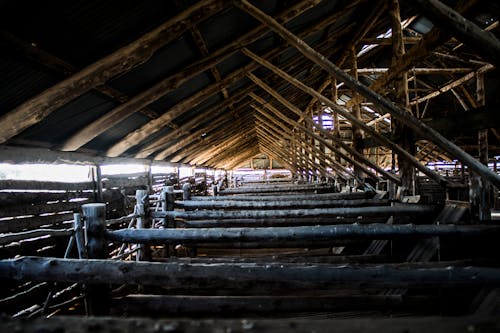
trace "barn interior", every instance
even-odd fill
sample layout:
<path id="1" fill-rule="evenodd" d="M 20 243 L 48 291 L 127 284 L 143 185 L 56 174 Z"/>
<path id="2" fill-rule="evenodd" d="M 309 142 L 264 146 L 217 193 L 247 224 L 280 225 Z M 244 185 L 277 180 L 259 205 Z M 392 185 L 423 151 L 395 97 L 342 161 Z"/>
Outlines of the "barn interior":
<path id="1" fill-rule="evenodd" d="M 4 0 L 0 2 L 0 228 L 0 326 L 1 332 L 263 332 L 317 331 L 380 332 L 440 331 L 487 332 L 500 330 L 500 203 L 499 199 L 500 119 L 494 112 L 500 104 L 498 65 L 500 61 L 500 2 L 483 0 L 232 0 L 54 1 Z M 75 177 L 62 181 L 63 172 Z"/>

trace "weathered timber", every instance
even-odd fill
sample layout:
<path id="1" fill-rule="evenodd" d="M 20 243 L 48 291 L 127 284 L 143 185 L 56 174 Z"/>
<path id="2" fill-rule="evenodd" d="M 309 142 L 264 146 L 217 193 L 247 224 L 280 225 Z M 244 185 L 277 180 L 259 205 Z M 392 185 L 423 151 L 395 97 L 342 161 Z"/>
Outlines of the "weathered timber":
<path id="1" fill-rule="evenodd" d="M 211 249 L 227 251 L 229 249 L 238 249 L 257 250 L 261 251 L 267 249 L 300 249 L 304 250 L 317 249 L 331 249 L 332 247 L 349 246 L 358 246 L 367 242 L 364 240 L 347 240 L 326 241 L 316 241 L 284 242 L 274 242 L 270 241 L 258 242 L 237 242 L 215 243 L 204 243 L 182 244 L 184 247 L 189 249 L 195 246 L 201 253 L 204 249 L 213 250 Z"/>
<path id="2" fill-rule="evenodd" d="M 60 182 L 38 181 L 16 180 L 0 180 L 0 189 L 33 190 L 63 190 L 74 191 L 89 190 L 93 189 L 93 183 L 91 182 L 72 183 Z"/>
<path id="3" fill-rule="evenodd" d="M 305 56 L 327 71 L 331 75 L 344 82 L 347 86 L 395 117 L 410 128 L 434 143 L 444 151 L 457 158 L 463 163 L 496 186 L 500 188 L 500 176 L 495 173 L 465 152 L 456 145 L 403 109 L 395 105 L 390 101 L 351 77 L 320 54 L 318 53 L 302 40 L 290 32 L 276 21 L 245 0 L 238 0 L 233 3 L 265 24 L 298 50 Z"/>
<path id="4" fill-rule="evenodd" d="M 53 151 L 48 149 L 38 148 L 32 148 L 5 146 L 0 146 L 0 162 L 5 163 L 43 164 L 74 164 L 78 165 L 109 164 L 148 164 L 152 161 L 147 159 L 117 157 L 113 158 L 109 157 L 98 156 L 86 153 Z M 174 165 L 171 163 L 160 161 L 154 161 L 153 165 L 172 166 Z"/>
<path id="5" fill-rule="evenodd" d="M 225 316 L 256 314 L 267 316 L 273 316 L 279 313 L 316 312 L 326 312 L 374 310 L 381 311 L 405 309 L 415 309 L 418 305 L 421 309 L 427 303 L 427 310 L 432 297 L 417 297 L 403 300 L 403 298 L 398 296 L 367 295 L 302 297 L 292 296 L 188 296 L 130 295 L 125 297 L 112 300 L 111 304 L 112 308 L 111 312 L 118 314 L 136 315 L 161 316 L 167 313 L 171 315 L 221 315 Z"/>
<path id="6" fill-rule="evenodd" d="M 39 229 L 33 230 L 23 232 L 4 234 L 0 234 L 0 246 L 4 246 L 11 243 L 16 242 L 23 240 L 44 237 L 48 236 L 55 237 L 64 237 L 68 236 L 72 234 L 71 230 L 47 229 Z"/>
<path id="7" fill-rule="evenodd" d="M 78 258 L 81 259 L 86 259 L 88 258 L 87 249 L 85 245 L 84 235 L 83 228 L 83 222 L 79 213 L 75 213 L 74 216 L 74 228 L 73 232 L 77 246 Z"/>
<path id="8" fill-rule="evenodd" d="M 352 225 L 316 226 L 250 228 L 207 228 L 185 229 L 125 229 L 106 232 L 106 238 L 115 241 L 126 243 L 157 244 L 170 243 L 191 243 L 195 242 L 212 243 L 235 242 L 285 242 L 289 241 L 296 242 L 313 240 L 318 241 L 326 241 L 340 239 L 392 239 L 404 237 L 428 237 L 432 236 L 465 237 L 493 236 L 500 234 L 500 227 L 490 226 L 465 226 L 443 225 L 402 225 L 376 224 L 362 225 L 354 224 Z"/>
<path id="9" fill-rule="evenodd" d="M 57 214 L 53 214 L 38 216 L 9 219 L 0 221 L 0 233 L 9 232 L 18 232 L 27 229 L 35 229 L 42 226 L 53 226 L 64 222 L 71 221 L 72 217 L 72 213 L 67 213 Z"/>
<path id="10" fill-rule="evenodd" d="M 292 194 L 287 195 L 279 194 L 281 195 L 257 196 L 248 196 L 250 195 L 243 196 L 235 195 L 219 197 L 215 196 L 194 196 L 189 200 L 196 201 L 219 201 L 217 200 L 226 201 L 230 200 L 243 201 L 271 201 L 275 202 L 286 201 L 291 201 L 304 199 L 304 195 L 300 195 Z M 312 201 L 317 200 L 346 200 L 369 199 L 374 196 L 374 192 L 355 192 L 349 193 L 335 193 L 313 194 L 308 194 L 307 199 Z"/>
<path id="11" fill-rule="evenodd" d="M 218 12 L 225 7 L 226 3 L 220 0 L 209 0 L 211 1 L 196 4 L 166 22 L 138 39 L 107 56 L 92 64 L 22 104 L 15 109 L 0 118 L 2 126 L 0 137 L 2 143 L 29 127 L 39 122 L 60 107 L 93 88 L 104 83 L 110 79 L 135 67 L 147 61 L 158 49 L 181 36 L 189 27 Z"/>
<path id="12" fill-rule="evenodd" d="M 350 200 L 312 200 L 305 196 L 303 200 L 274 202 L 270 201 L 239 201 L 235 200 L 225 201 L 218 200 L 208 201 L 177 201 L 176 204 L 179 207 L 191 210 L 198 209 L 277 209 L 294 208 L 298 209 L 313 208 L 353 207 L 370 206 L 387 206 L 391 203 L 387 200 L 360 199 Z M 228 196 L 224 196 L 225 199 Z"/>
<path id="13" fill-rule="evenodd" d="M 156 218 L 171 216 L 178 218 L 190 220 L 203 219 L 219 219 L 252 218 L 277 218 L 310 217 L 333 217 L 342 216 L 346 217 L 361 216 L 372 216 L 407 215 L 411 214 L 412 216 L 433 214 L 435 208 L 431 206 L 410 204 L 408 205 L 368 207 L 332 208 L 300 209 L 279 210 L 245 211 L 190 211 L 184 212 L 180 211 L 166 212 L 152 212 L 151 215 Z"/>
<path id="14" fill-rule="evenodd" d="M 480 28 L 473 22 L 465 18 L 456 11 L 441 2 L 437 0 L 416 0 L 413 4 L 418 6 L 418 9 L 424 13 L 434 24 L 447 31 L 473 49 L 488 61 L 496 65 L 500 65 L 500 42 L 493 33 L 484 30 Z"/>
<path id="15" fill-rule="evenodd" d="M 72 199 L 88 199 L 93 198 L 93 194 L 90 190 L 86 192 L 65 192 L 61 193 L 55 192 L 35 192 L 37 193 L 29 192 L 0 192 L 0 207 L 13 205 L 28 204 L 46 204 L 47 202 L 64 201 L 68 201 Z"/>
<path id="16" fill-rule="evenodd" d="M 326 137 L 335 141 L 335 143 L 339 145 L 355 157 L 351 160 L 357 168 L 360 168 L 368 174 L 370 174 L 366 167 L 362 167 L 362 165 L 369 166 L 387 178 L 392 180 L 398 183 L 399 180 L 365 157 L 355 149 L 346 144 L 342 141 L 330 135 L 319 124 L 315 124 L 322 134 L 327 134 Z M 258 85 L 290 110 L 299 116 L 305 117 L 304 113 L 277 92 L 254 75 L 250 73 L 247 75 L 252 81 Z M 288 118 L 288 122 L 292 124 L 296 127 L 305 132 L 310 136 L 326 145 L 331 149 L 334 148 L 321 137 L 317 135 L 308 128 L 299 124 Z M 269 108 L 269 103 L 264 103 L 265 106 L 276 114 L 276 108 Z M 306 122 L 310 125 L 312 122 Z"/>
<path id="17" fill-rule="evenodd" d="M 447 183 L 446 179 L 437 173 L 432 171 L 421 163 L 412 155 L 398 145 L 369 126 L 352 115 L 350 111 L 322 95 L 313 89 L 304 84 L 300 81 L 289 75 L 263 58 L 256 55 L 247 49 L 243 49 L 243 53 L 283 78 L 284 79 L 298 88 L 316 98 L 323 103 L 329 106 L 338 113 L 346 118 L 351 122 L 356 124 L 362 128 L 365 132 L 370 134 L 375 139 L 384 145 L 396 151 L 403 156 L 422 172 L 443 185 Z M 329 133 L 325 133 L 325 131 L 319 128 L 313 122 L 312 125 L 320 130 L 327 137 L 334 137 Z"/>
<path id="18" fill-rule="evenodd" d="M 397 286 L 441 287 L 445 288 L 458 287 L 500 286 L 500 268 L 466 266 L 466 267 L 453 266 L 445 262 L 437 264 L 402 264 L 342 266 L 328 265 L 299 265 L 279 263 L 257 264 L 191 264 L 159 263 L 126 261 L 65 259 L 32 257 L 23 257 L 16 259 L 0 260 L 0 278 L 21 281 L 26 280 L 35 281 L 76 282 L 116 284 L 139 284 L 169 288 L 181 287 L 200 288 L 243 289 L 258 285 L 262 287 L 266 285 L 280 289 L 334 289 L 346 286 L 374 286 L 378 287 Z"/>
<path id="19" fill-rule="evenodd" d="M 149 214 L 149 209 L 148 190 L 136 190 L 136 203 L 134 212 L 137 216 L 136 221 L 136 226 L 137 230 L 143 230 L 150 227 Z M 150 260 L 151 256 L 151 251 L 149 247 L 145 245 L 140 245 L 140 248 L 137 254 L 136 260 L 140 261 L 145 260 Z"/>
<path id="20" fill-rule="evenodd" d="M 448 332 L 467 332 L 473 327 L 476 332 L 491 331 L 500 325 L 500 319 L 496 316 L 470 316 L 450 317 L 436 316 L 414 317 L 389 317 L 378 318 L 374 316 L 350 318 L 307 319 L 299 318 L 277 320 L 273 319 L 218 319 L 195 320 L 171 318 L 167 319 L 127 318 L 114 318 L 66 316 L 54 316 L 56 317 L 25 320 L 6 318 L 0 323 L 0 329 L 4 332 L 14 332 L 17 328 L 27 333 L 62 331 L 72 333 L 84 333 L 92 331 L 98 326 L 101 332 L 119 332 L 130 333 L 140 327 L 142 333 L 156 333 L 159 328 L 173 329 L 189 333 L 213 333 L 226 331 L 242 333 L 252 329 L 263 332 L 288 333 L 292 331 L 303 332 L 323 332 L 330 331 L 334 326 L 337 331 L 379 333 L 377 332 L 398 333 L 406 331 L 429 332 L 435 331 Z"/>
<path id="21" fill-rule="evenodd" d="M 246 45 L 256 40 L 264 35 L 268 30 L 263 26 L 259 26 L 230 43 L 211 53 L 211 55 L 192 64 L 183 70 L 168 77 L 146 90 L 140 93 L 93 122 L 69 139 L 63 146 L 62 150 L 75 150 L 82 146 L 117 123 L 123 120 L 138 110 L 152 103 L 197 75 L 213 67 L 237 51 L 242 45 Z M 301 13 L 317 4 L 319 0 L 302 1 L 279 14 L 278 17 L 285 22 L 297 16 Z M 222 82 L 223 85 L 227 84 Z"/>
<path id="22" fill-rule="evenodd" d="M 87 257 L 93 259 L 104 259 L 108 257 L 107 242 L 106 244 L 105 235 L 106 226 L 105 221 L 106 205 L 102 203 L 94 203 L 92 204 L 87 204 L 82 206 L 82 210 L 85 221 L 87 240 Z M 104 314 L 108 312 L 107 304 L 108 298 L 108 288 L 103 284 L 95 284 L 90 281 L 84 281 L 81 282 L 89 283 L 86 298 L 88 311 L 91 315 Z M 76 272 L 77 276 L 80 273 Z"/>
<path id="23" fill-rule="evenodd" d="M 81 201 L 69 202 L 62 202 L 47 204 L 43 204 L 33 205 L 27 204 L 15 205 L 8 207 L 0 207 L 0 217 L 7 217 L 20 216 L 35 215 L 45 213 L 65 212 L 78 210 L 82 205 L 90 201 L 86 199 Z"/>
<path id="24" fill-rule="evenodd" d="M 107 257 L 107 245 L 104 236 L 106 227 L 105 224 L 105 219 L 106 205 L 102 203 L 94 203 L 90 204 L 86 204 L 82 206 L 82 210 L 85 222 L 87 237 L 87 247 L 88 257 L 94 259 L 103 259 Z"/>
<path id="25" fill-rule="evenodd" d="M 220 219 L 198 220 L 186 220 L 179 222 L 183 227 L 190 228 L 223 228 L 244 227 L 248 227 L 252 228 L 257 227 L 273 227 L 296 226 L 305 226 L 330 225 L 351 223 L 381 223 L 387 218 L 383 217 L 366 217 L 360 218 L 356 217 L 344 217 L 340 218 L 332 217 L 322 217 L 310 218 L 306 217 L 302 218 L 297 217 L 293 218 L 271 218 L 249 219 Z"/>
<path id="26" fill-rule="evenodd" d="M 333 192 L 335 187 L 324 185 L 318 185 L 312 184 L 310 185 L 305 185 L 283 186 L 272 186 L 264 188 L 246 188 L 244 187 L 227 189 L 220 191 L 219 195 L 231 195 L 236 194 L 257 193 L 288 192 L 299 191 L 316 192 L 314 191 L 323 192 Z"/>

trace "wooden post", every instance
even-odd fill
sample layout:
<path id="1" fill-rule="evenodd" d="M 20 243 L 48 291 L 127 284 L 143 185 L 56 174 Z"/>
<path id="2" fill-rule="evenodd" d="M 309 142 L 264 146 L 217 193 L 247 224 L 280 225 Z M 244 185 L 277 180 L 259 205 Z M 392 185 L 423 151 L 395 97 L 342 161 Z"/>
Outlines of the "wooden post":
<path id="1" fill-rule="evenodd" d="M 93 203 L 82 205 L 82 210 L 85 221 L 87 241 L 87 251 L 89 259 L 105 259 L 108 257 L 107 242 L 105 238 L 106 226 L 105 216 L 106 212 L 106 205 L 103 203 Z M 99 284 L 91 284 L 87 286 L 87 310 L 89 315 L 102 315 L 108 313 L 109 290 L 105 285 Z"/>
<path id="2" fill-rule="evenodd" d="M 175 202 L 174 186 L 167 186 L 163 188 L 161 193 L 162 209 L 165 212 L 174 210 L 174 200 Z M 166 216 L 163 220 L 163 228 L 175 228 L 175 219 L 171 216 Z M 169 257 L 170 253 L 169 244 L 164 244 L 163 253 L 163 257 Z"/>
<path id="3" fill-rule="evenodd" d="M 87 253 L 87 249 L 85 246 L 84 236 L 83 231 L 83 227 L 81 217 L 79 213 L 75 213 L 74 216 L 74 236 L 76 241 L 79 259 L 87 259 L 88 257 Z"/>
<path id="4" fill-rule="evenodd" d="M 136 225 L 138 230 L 139 229 L 149 228 L 148 213 L 149 204 L 148 195 L 148 190 L 136 190 L 136 201 L 135 212 L 137 216 L 138 214 Z M 141 245 L 136 257 L 137 261 L 149 260 L 151 258 L 150 247 L 143 245 Z"/>
<path id="5" fill-rule="evenodd" d="M 494 173 L 455 144 L 427 125 L 390 101 L 358 81 L 354 79 L 332 63 L 322 55 L 313 49 L 299 37 L 293 34 L 275 20 L 245 0 L 236 0 L 233 4 L 248 13 L 263 23 L 278 34 L 306 57 L 320 66 L 329 73 L 345 83 L 346 86 L 356 91 L 368 100 L 376 104 L 383 110 L 396 116 L 406 125 L 425 138 L 434 142 L 437 146 L 458 159 L 485 178 L 492 182 L 495 186 L 500 187 L 500 176 Z"/>
<path id="6" fill-rule="evenodd" d="M 388 0 L 389 15 L 392 31 L 392 65 L 396 64 L 403 56 L 405 52 L 401 22 L 399 0 Z M 412 163 L 395 151 L 392 152 L 397 155 L 397 162 L 401 178 L 401 184 L 403 191 L 403 195 L 415 195 L 415 170 Z M 412 155 L 416 155 L 416 149 L 413 131 L 407 126 L 393 117 L 391 119 L 394 136 L 400 146 Z M 397 103 L 409 112 L 409 102 L 407 72 L 402 72 L 394 82 L 395 100 Z"/>
<path id="7" fill-rule="evenodd" d="M 362 146 L 363 134 L 362 128 L 354 124 L 353 123 L 352 128 L 353 147 L 359 154 L 363 155 L 363 150 Z M 352 45 L 350 52 L 351 64 L 352 68 L 351 73 L 354 79 L 358 80 L 358 69 L 356 51 L 355 45 Z M 360 104 L 358 103 L 352 106 L 352 112 L 355 118 L 362 121 L 361 115 L 361 111 Z M 365 177 L 362 170 L 358 166 L 354 165 L 354 173 L 357 178 L 363 180 Z M 353 98 L 357 98 L 358 94 L 353 90 Z M 358 162 L 362 163 L 362 161 L 356 158 Z"/>
<path id="8" fill-rule="evenodd" d="M 478 221 L 491 220 L 491 210 L 490 183 L 475 173 L 470 174 L 470 189 L 471 211 L 473 218 Z M 479 158 L 480 162 L 488 166 L 489 157 L 488 156 L 488 129 L 478 131 L 478 136 Z M 477 81 L 476 98 L 478 107 L 485 106 L 485 97 L 484 74 L 479 72 L 477 74 Z"/>
<path id="9" fill-rule="evenodd" d="M 184 183 L 182 187 L 183 193 L 183 200 L 190 200 L 191 198 L 191 185 L 188 183 Z"/>

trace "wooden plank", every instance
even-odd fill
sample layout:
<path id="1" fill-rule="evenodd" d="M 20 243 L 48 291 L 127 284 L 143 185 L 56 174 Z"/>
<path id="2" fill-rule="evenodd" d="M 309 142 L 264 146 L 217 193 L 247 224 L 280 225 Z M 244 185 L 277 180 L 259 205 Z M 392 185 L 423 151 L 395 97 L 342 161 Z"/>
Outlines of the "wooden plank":
<path id="1" fill-rule="evenodd" d="M 34 205 L 39 204 L 46 204 L 47 202 L 62 201 L 68 201 L 72 199 L 88 199 L 93 198 L 94 194 L 90 191 L 86 192 L 64 192 L 60 193 L 56 192 L 0 192 L 0 207 L 24 204 L 30 204 Z"/>
<path id="2" fill-rule="evenodd" d="M 147 61 L 158 49 L 180 37 L 190 26 L 198 23 L 223 9 L 227 3 L 221 0 L 209 0 L 204 2 L 197 3 L 133 42 L 117 50 L 111 54 L 88 66 L 77 73 L 53 86 L 35 97 L 25 102 L 0 118 L 0 143 L 3 143 L 17 134 L 42 120 L 54 111 L 82 94 L 120 74 L 125 72 Z"/>
<path id="3" fill-rule="evenodd" d="M 74 202 L 61 202 L 49 204 L 44 204 L 34 205 L 26 204 L 3 207 L 0 208 L 0 217 L 12 217 L 19 216 L 36 215 L 50 213 L 54 213 L 66 211 L 72 211 L 79 210 L 82 204 L 87 203 L 92 200 L 85 200 Z"/>
<path id="4" fill-rule="evenodd" d="M 304 55 L 327 71 L 338 79 L 343 81 L 347 86 L 356 91 L 368 100 L 374 103 L 397 118 L 403 123 L 416 132 L 433 142 L 444 151 L 455 157 L 500 189 L 500 176 L 492 171 L 465 152 L 456 145 L 403 109 L 395 105 L 390 101 L 383 97 L 348 75 L 329 61 L 325 57 L 318 53 L 302 40 L 290 32 L 273 19 L 245 0 L 239 0 L 235 2 L 238 7 L 249 13 L 267 25 L 297 49 Z"/>
<path id="5" fill-rule="evenodd" d="M 0 180 L 0 189 L 4 190 L 8 189 L 17 190 L 65 190 L 70 191 L 93 190 L 93 183 L 91 182 L 70 183 L 64 182 L 37 181 L 20 180 Z"/>
<path id="6" fill-rule="evenodd" d="M 53 214 L 49 215 L 37 216 L 22 218 L 18 218 L 0 221 L 0 233 L 13 232 L 18 232 L 23 230 L 30 229 L 38 228 L 42 226 L 52 226 L 55 224 L 59 224 L 63 222 L 71 221 L 72 217 L 72 213 L 64 213 L 62 214 Z"/>
<path id="7" fill-rule="evenodd" d="M 23 232 L 4 234 L 0 234 L 0 246 L 4 246 L 14 242 L 17 242 L 29 239 L 39 238 L 47 236 L 56 237 L 64 237 L 68 236 L 72 234 L 72 230 L 47 229 L 40 229 L 36 230 L 32 230 Z"/>
<path id="8" fill-rule="evenodd" d="M 91 260 L 26 257 L 0 261 L 0 278 L 21 281 L 27 280 L 37 282 L 49 281 L 60 282 L 77 282 L 109 284 L 139 284 L 169 288 L 180 288 L 227 289 L 234 288 L 242 290 L 256 286 L 303 290 L 318 289 L 336 289 L 347 286 L 370 286 L 383 287 L 390 286 L 447 287 L 479 287 L 500 285 L 500 269 L 496 268 L 467 266 L 467 267 L 454 266 L 446 262 L 436 264 L 364 265 L 351 266 L 319 265 L 301 265 L 281 263 L 255 264 L 188 264 L 118 261 L 97 259 Z"/>

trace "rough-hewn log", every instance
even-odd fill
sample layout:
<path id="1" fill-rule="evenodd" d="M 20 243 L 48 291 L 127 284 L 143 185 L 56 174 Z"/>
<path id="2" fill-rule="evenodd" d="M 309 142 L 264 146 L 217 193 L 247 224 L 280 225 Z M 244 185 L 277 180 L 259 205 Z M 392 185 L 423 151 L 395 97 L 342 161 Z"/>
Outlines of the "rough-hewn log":
<path id="1" fill-rule="evenodd" d="M 322 134 L 333 140 L 352 155 L 355 157 L 351 160 L 357 168 L 360 168 L 368 174 L 372 173 L 363 165 L 369 166 L 389 179 L 398 182 L 399 180 L 394 177 L 394 175 L 388 173 L 377 165 L 364 157 L 364 156 L 353 148 L 346 144 L 341 140 L 329 135 L 324 134 L 328 134 L 319 124 L 315 124 Z M 292 104 L 285 98 L 254 75 L 250 73 L 246 75 L 254 82 L 294 113 L 305 118 L 305 114 L 299 109 Z M 288 118 L 288 122 L 305 132 L 312 137 L 318 140 L 332 149 L 330 144 L 306 127 L 301 125 Z M 276 110 L 268 107 L 268 103 L 264 103 L 265 106 L 271 110 Z M 313 123 L 308 121 L 306 122 L 310 125 Z"/>
<path id="2" fill-rule="evenodd" d="M 312 185 L 305 185 L 283 186 L 274 186 L 263 188 L 247 188 L 243 187 L 226 189 L 222 191 L 220 191 L 219 195 L 231 195 L 235 194 L 256 193 L 286 192 L 300 191 L 315 192 L 315 191 L 322 192 L 332 192 L 336 189 L 331 186 L 310 184 Z"/>
<path id="3" fill-rule="evenodd" d="M 68 201 L 72 199 L 88 199 L 93 198 L 93 192 L 90 191 L 86 192 L 65 192 L 61 193 L 55 192 L 35 192 L 37 193 L 29 192 L 0 192 L 0 207 L 12 205 L 29 204 L 45 204 L 50 201 L 50 202 L 61 201 Z"/>
<path id="4" fill-rule="evenodd" d="M 125 229 L 107 232 L 106 237 L 111 240 L 126 243 L 157 244 L 172 243 L 201 243 L 246 242 L 285 242 L 290 241 L 295 242 L 316 240 L 317 241 L 327 241 L 339 239 L 392 239 L 404 237 L 429 237 L 434 236 L 463 237 L 494 236 L 499 234 L 500 227 L 490 226 L 465 226 L 443 225 L 402 225 L 376 224 L 362 225 L 354 224 L 352 225 L 316 226 L 249 228 L 207 228 L 185 229 Z"/>
<path id="5" fill-rule="evenodd" d="M 289 195 L 280 195 L 258 196 L 241 196 L 235 195 L 219 197 L 215 196 L 204 197 L 202 196 L 194 196 L 190 199 L 193 201 L 219 201 L 217 200 L 226 201 L 230 200 L 245 201 L 271 201 L 275 202 L 301 200 L 305 198 L 303 194 L 298 195 L 294 194 Z M 354 192 L 350 193 L 335 193 L 313 194 L 308 194 L 307 199 L 312 201 L 319 200 L 345 200 L 368 199 L 372 198 L 375 194 L 372 192 Z"/>
<path id="6" fill-rule="evenodd" d="M 96 259 L 103 259 L 107 257 L 107 245 L 104 236 L 106 227 L 105 222 L 106 205 L 102 203 L 93 203 L 91 204 L 86 204 L 82 206 L 82 210 L 85 222 L 87 237 L 87 250 L 89 258 Z"/>
<path id="7" fill-rule="evenodd" d="M 355 80 L 314 50 L 302 40 L 290 32 L 276 21 L 245 0 L 238 0 L 233 3 L 237 6 L 256 18 L 277 33 L 305 56 L 320 66 L 333 76 L 342 81 L 349 87 L 360 94 L 368 100 L 374 103 L 384 110 L 390 113 L 416 132 L 433 142 L 444 151 L 455 157 L 500 189 L 500 176 L 490 170 L 485 166 L 440 134 L 404 110 L 396 106 L 390 101 L 375 92 L 356 80 Z"/>
<path id="8" fill-rule="evenodd" d="M 405 301 L 399 296 L 358 295 L 350 296 L 318 296 L 314 297 L 274 296 L 185 296 L 131 295 L 121 298 L 112 300 L 112 313 L 142 316 L 146 314 L 158 316 L 167 313 L 171 315 L 196 315 L 205 314 L 230 316 L 236 314 L 257 314 L 267 316 L 272 316 L 278 313 L 314 312 L 377 310 L 378 311 L 394 309 L 424 308 L 426 303 L 428 311 L 429 302 L 432 298 L 427 297 L 411 298 Z"/>
<path id="9" fill-rule="evenodd" d="M 140 38 L 83 69 L 77 73 L 48 89 L 44 92 L 20 105 L 9 113 L 0 118 L 1 127 L 0 142 L 2 143 L 34 124 L 38 123 L 58 108 L 91 89 L 105 82 L 121 73 L 125 72 L 148 60 L 158 49 L 181 36 L 191 25 L 196 24 L 216 13 L 225 7 L 226 2 L 219 0 L 211 0 L 207 2 L 197 3 Z"/>
<path id="10" fill-rule="evenodd" d="M 295 208 L 299 209 L 310 208 L 322 208 L 368 206 L 382 206 L 389 205 L 389 200 L 383 200 L 362 199 L 352 200 L 312 200 L 305 196 L 304 195 L 303 200 L 274 202 L 270 201 L 238 201 L 234 200 L 226 201 L 217 200 L 209 201 L 177 201 L 176 203 L 178 207 L 192 210 L 197 209 L 272 209 Z"/>
<path id="11" fill-rule="evenodd" d="M 299 318 L 274 320 L 256 319 L 243 320 L 239 318 L 231 320 L 225 319 L 216 320 L 212 319 L 200 320 L 179 319 L 173 318 L 166 319 L 128 318 L 105 318 L 101 317 L 55 316 L 56 317 L 27 320 L 5 319 L 0 323 L 1 332 L 14 332 L 19 329 L 27 333 L 63 331 L 74 333 L 84 333 L 92 331 L 98 326 L 101 332 L 130 332 L 140 326 L 142 333 L 158 333 L 158 327 L 168 330 L 172 328 L 183 332 L 196 333 L 243 332 L 253 329 L 263 332 L 288 333 L 292 330 L 299 332 L 324 332 L 331 331 L 333 326 L 337 331 L 377 333 L 381 332 L 394 333 L 410 331 L 427 332 L 437 331 L 446 332 L 468 332 L 473 327 L 476 332 L 490 331 L 500 325 L 500 319 L 496 316 L 471 316 L 449 317 L 438 316 L 414 317 L 406 317 L 377 318 L 373 316 L 366 318 L 351 318 L 305 319 Z"/>
<path id="12" fill-rule="evenodd" d="M 437 0 L 416 0 L 413 4 L 418 5 L 419 10 L 423 12 L 434 24 L 449 32 L 454 36 L 472 48 L 484 58 L 497 66 L 500 65 L 500 41 L 491 32 L 485 31 L 469 20 L 465 18 L 456 11 L 441 2 Z"/>
<path id="13" fill-rule="evenodd" d="M 297 226 L 306 226 L 329 225 L 352 223 L 383 223 L 388 217 L 373 217 L 365 216 L 361 219 L 357 217 L 343 217 L 339 219 L 335 217 L 317 217 L 313 218 L 307 217 L 281 218 L 233 219 L 219 219 L 197 220 L 186 220 L 178 222 L 184 227 L 189 228 L 223 228 L 246 227 L 252 228 L 259 227 L 274 227 Z"/>
<path id="14" fill-rule="evenodd" d="M 384 145 L 396 151 L 408 160 L 412 162 L 413 165 L 431 178 L 442 184 L 446 184 L 447 180 L 435 172 L 432 171 L 422 164 L 412 155 L 390 140 L 362 122 L 351 114 L 348 110 L 340 106 L 333 101 L 325 97 L 311 88 L 307 86 L 300 81 L 294 78 L 270 63 L 266 60 L 256 55 L 247 49 L 243 49 L 243 52 L 257 62 L 269 69 L 298 88 L 316 98 L 324 104 L 329 106 L 338 113 L 347 118 L 350 122 L 355 123 L 361 127 L 367 133 L 371 134 L 371 136 Z M 397 177 L 393 175 L 392 178 Z M 317 127 L 314 123 L 313 126 Z"/>
<path id="15" fill-rule="evenodd" d="M 184 264 L 102 260 L 59 259 L 55 258 L 23 257 L 18 259 L 0 260 L 0 278 L 16 280 L 71 282 L 118 284 L 139 284 L 172 288 L 200 288 L 209 289 L 214 288 L 227 289 L 234 288 L 243 289 L 255 286 L 273 286 L 279 289 L 335 289 L 344 286 L 397 286 L 442 287 L 447 288 L 463 286 L 475 287 L 500 286 L 500 269 L 485 267 L 457 267 L 445 262 L 438 264 L 421 264 L 337 266 L 323 265 L 300 265 L 280 263 L 258 264 Z"/>
<path id="16" fill-rule="evenodd" d="M 401 205 L 389 207 L 382 206 L 376 207 L 362 207 L 340 208 L 295 209 L 285 210 L 257 211 L 210 211 L 184 212 L 180 211 L 168 212 L 152 212 L 152 216 L 157 217 L 162 217 L 170 215 L 179 218 L 191 220 L 198 219 L 206 219 L 210 218 L 219 219 L 244 218 L 273 218 L 296 217 L 315 217 L 338 216 L 373 216 L 406 215 L 413 214 L 414 216 L 431 214 L 434 210 L 433 206 L 416 205 L 413 204 L 409 205 Z"/>
<path id="17" fill-rule="evenodd" d="M 32 148 L 5 146 L 0 146 L 0 162 L 5 163 L 45 164 L 79 164 L 83 165 L 104 164 L 150 164 L 152 160 L 135 158 L 124 158 L 118 157 L 114 158 L 98 156 L 85 153 L 73 152 L 62 152 L 39 148 Z M 153 165 L 174 166 L 174 164 L 161 161 L 154 161 Z"/>

